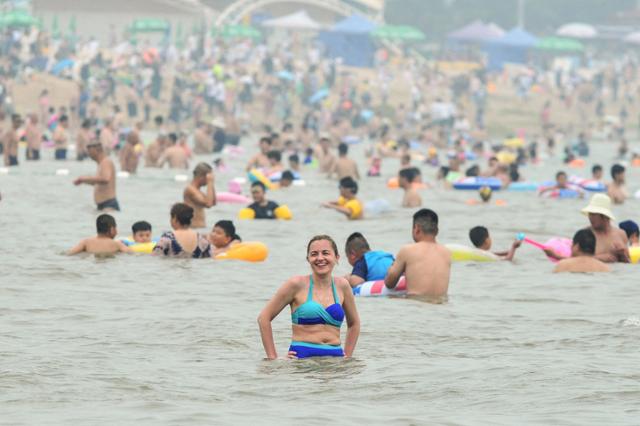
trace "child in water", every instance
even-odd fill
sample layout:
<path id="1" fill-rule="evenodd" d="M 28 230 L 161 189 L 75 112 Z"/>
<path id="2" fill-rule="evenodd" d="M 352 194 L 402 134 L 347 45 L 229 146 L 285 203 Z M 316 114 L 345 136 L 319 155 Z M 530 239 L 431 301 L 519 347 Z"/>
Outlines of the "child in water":
<path id="1" fill-rule="evenodd" d="M 340 180 L 339 186 L 340 196 L 338 200 L 324 203 L 322 207 L 333 209 L 347 216 L 348 219 L 353 220 L 362 219 L 363 215 L 363 206 L 360 200 L 355 197 L 358 191 L 358 183 L 350 177 L 345 177 Z"/>
<path id="2" fill-rule="evenodd" d="M 221 220 L 215 224 L 209 237 L 210 242 L 213 246 L 212 257 L 214 257 L 225 252 L 231 248 L 232 246 L 241 242 L 241 237 L 236 234 L 236 229 L 232 221 L 226 220 Z"/>
<path id="3" fill-rule="evenodd" d="M 117 234 L 117 227 L 114 217 L 108 214 L 101 214 L 96 220 L 97 235 L 94 237 L 86 238 L 80 242 L 68 252 L 69 256 L 84 252 L 96 254 L 115 254 L 121 252 L 131 253 L 131 250 L 123 243 L 114 239 Z"/>
<path id="4" fill-rule="evenodd" d="M 469 237 L 473 245 L 478 249 L 489 252 L 503 260 L 512 261 L 518 247 L 519 248 L 522 242 L 516 239 L 513 243 L 509 251 L 499 252 L 491 252 L 492 240 L 486 227 L 480 226 L 476 226 L 469 231 Z"/>
<path id="5" fill-rule="evenodd" d="M 133 239 L 135 243 L 150 243 L 152 240 L 152 229 L 151 224 L 145 221 L 138 221 L 132 225 L 132 233 Z"/>

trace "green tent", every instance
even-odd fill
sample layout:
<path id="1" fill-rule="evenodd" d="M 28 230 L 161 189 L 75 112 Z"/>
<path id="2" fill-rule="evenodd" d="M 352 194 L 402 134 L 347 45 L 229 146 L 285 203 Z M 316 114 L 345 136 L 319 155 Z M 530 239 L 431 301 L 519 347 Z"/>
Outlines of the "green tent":
<path id="1" fill-rule="evenodd" d="M 215 29 L 212 30 L 212 34 L 215 36 L 219 36 L 225 38 L 249 38 L 258 39 L 262 37 L 262 33 L 257 29 L 251 26 L 241 25 L 225 25 L 220 32 Z"/>
<path id="2" fill-rule="evenodd" d="M 540 50 L 562 52 L 580 52 L 584 51 L 584 45 L 578 41 L 572 39 L 557 37 L 547 37 L 539 40 L 539 42 L 534 47 Z"/>
<path id="3" fill-rule="evenodd" d="M 139 19 L 134 21 L 130 28 L 129 28 L 132 33 L 146 33 L 161 32 L 165 32 L 169 31 L 170 25 L 168 21 L 159 19 Z"/>
<path id="4" fill-rule="evenodd" d="M 402 25 L 398 26 L 390 25 L 385 25 L 377 28 L 372 32 L 372 36 L 376 38 L 385 40 L 408 41 L 420 41 L 425 40 L 426 37 L 424 33 L 418 29 L 414 27 Z"/>
<path id="5" fill-rule="evenodd" d="M 13 27 L 24 27 L 39 26 L 41 22 L 36 18 L 30 15 L 27 11 L 23 10 L 14 10 L 7 13 L 0 14 L 0 28 Z"/>

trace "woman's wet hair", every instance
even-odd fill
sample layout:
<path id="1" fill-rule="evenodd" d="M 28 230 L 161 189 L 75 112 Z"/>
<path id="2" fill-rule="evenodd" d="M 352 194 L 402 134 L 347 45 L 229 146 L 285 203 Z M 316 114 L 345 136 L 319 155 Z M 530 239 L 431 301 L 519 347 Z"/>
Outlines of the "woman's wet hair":
<path id="1" fill-rule="evenodd" d="M 194 215 L 194 209 L 186 204 L 182 203 L 177 203 L 172 206 L 170 213 L 172 218 L 175 218 L 180 225 L 186 226 L 190 226 Z"/>
<path id="2" fill-rule="evenodd" d="M 334 240 L 330 236 L 326 235 L 315 235 L 309 242 L 307 248 L 307 255 L 308 257 L 310 251 L 310 247 L 314 242 L 319 241 L 326 241 L 330 242 L 331 245 L 335 255 L 337 258 L 339 255 L 337 245 Z"/>
<path id="3" fill-rule="evenodd" d="M 216 222 L 213 228 L 217 227 L 223 230 L 226 236 L 231 238 L 232 242 L 234 240 L 242 241 L 241 240 L 240 236 L 236 234 L 236 230 L 235 226 L 232 221 L 226 220 L 221 220 L 217 222 Z"/>

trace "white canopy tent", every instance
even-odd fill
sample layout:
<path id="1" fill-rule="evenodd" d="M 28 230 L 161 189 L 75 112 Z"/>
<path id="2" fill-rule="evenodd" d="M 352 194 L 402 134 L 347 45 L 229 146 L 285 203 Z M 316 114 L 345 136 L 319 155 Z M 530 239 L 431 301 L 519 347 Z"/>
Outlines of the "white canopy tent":
<path id="1" fill-rule="evenodd" d="M 598 32 L 595 27 L 591 25 L 582 23 L 568 23 L 558 28 L 556 35 L 560 36 L 573 38 L 580 39 L 592 39 L 598 37 Z"/>
<path id="2" fill-rule="evenodd" d="M 302 10 L 289 15 L 284 16 L 267 20 L 262 23 L 262 26 L 270 28 L 294 29 L 307 30 L 318 30 L 322 28 L 322 26 L 311 18 L 306 11 Z"/>

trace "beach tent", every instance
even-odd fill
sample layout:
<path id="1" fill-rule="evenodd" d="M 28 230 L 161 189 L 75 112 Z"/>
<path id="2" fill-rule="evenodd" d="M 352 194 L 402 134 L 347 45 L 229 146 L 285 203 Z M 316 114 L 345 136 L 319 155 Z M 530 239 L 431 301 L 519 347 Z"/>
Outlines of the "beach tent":
<path id="1" fill-rule="evenodd" d="M 359 15 L 353 15 L 338 22 L 328 31 L 321 32 L 318 39 L 325 47 L 326 56 L 330 58 L 341 58 L 345 65 L 357 67 L 373 67 L 375 52 L 376 47 L 372 39 L 372 32 L 378 27 L 375 23 Z"/>
<path id="2" fill-rule="evenodd" d="M 501 70 L 505 63 L 510 63 L 523 64 L 527 62 L 529 50 L 537 45 L 538 40 L 535 36 L 520 28 L 514 28 L 502 37 L 488 42 L 485 47 L 488 54 L 488 68 L 491 70 Z"/>
<path id="3" fill-rule="evenodd" d="M 588 24 L 578 23 L 569 23 L 559 27 L 555 34 L 558 36 L 567 37 L 579 39 L 593 39 L 598 36 L 598 32 L 595 27 Z"/>
<path id="4" fill-rule="evenodd" d="M 403 25 L 398 26 L 388 25 L 384 25 L 375 29 L 371 34 L 374 38 L 383 40 L 400 41 L 421 41 L 426 39 L 425 34 L 417 28 Z"/>
<path id="5" fill-rule="evenodd" d="M 580 52 L 584 51 L 584 45 L 578 41 L 570 39 L 558 37 L 547 37 L 539 40 L 535 47 L 537 49 L 550 52 L 567 53 L 571 53 Z"/>
<path id="6" fill-rule="evenodd" d="M 486 24 L 478 20 L 460 29 L 448 34 L 447 38 L 451 41 L 462 43 L 481 43 L 500 38 L 504 36 L 506 32 L 494 23 Z"/>
<path id="7" fill-rule="evenodd" d="M 133 33 L 157 33 L 168 32 L 170 29 L 170 25 L 168 21 L 159 19 L 136 19 L 133 23 L 129 29 Z"/>
<path id="8" fill-rule="evenodd" d="M 262 26 L 269 28 L 293 29 L 304 30 L 319 30 L 322 26 L 310 17 L 306 11 L 302 10 L 289 15 L 284 16 L 263 21 Z"/>

